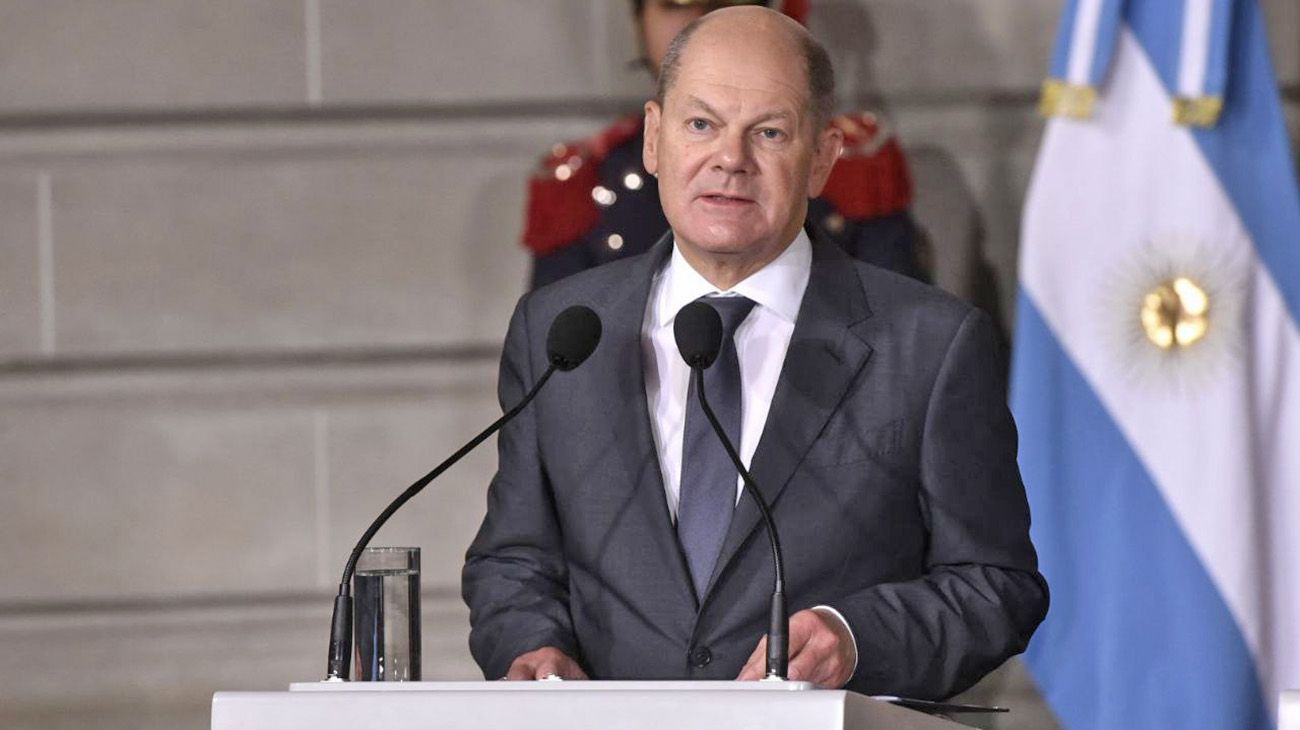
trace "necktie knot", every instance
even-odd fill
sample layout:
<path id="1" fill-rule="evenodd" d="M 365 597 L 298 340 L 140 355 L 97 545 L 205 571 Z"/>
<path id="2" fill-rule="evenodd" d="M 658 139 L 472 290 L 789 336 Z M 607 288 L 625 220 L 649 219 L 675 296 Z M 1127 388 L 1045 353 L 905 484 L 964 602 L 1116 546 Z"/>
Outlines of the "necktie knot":
<path id="1" fill-rule="evenodd" d="M 736 331 L 755 306 L 755 302 L 743 296 L 729 296 L 725 297 L 704 297 L 703 300 L 710 305 L 719 313 L 723 327 L 724 342 L 734 337 Z"/>

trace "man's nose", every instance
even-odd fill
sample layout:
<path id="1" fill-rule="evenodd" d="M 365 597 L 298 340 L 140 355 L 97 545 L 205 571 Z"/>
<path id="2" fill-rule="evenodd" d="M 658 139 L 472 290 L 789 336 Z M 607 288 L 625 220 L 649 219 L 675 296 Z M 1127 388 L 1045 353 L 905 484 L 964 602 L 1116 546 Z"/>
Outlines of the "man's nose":
<path id="1" fill-rule="evenodd" d="M 719 138 L 714 165 L 715 169 L 728 174 L 743 174 L 753 171 L 753 161 L 752 150 L 748 136 L 743 130 L 728 130 Z"/>

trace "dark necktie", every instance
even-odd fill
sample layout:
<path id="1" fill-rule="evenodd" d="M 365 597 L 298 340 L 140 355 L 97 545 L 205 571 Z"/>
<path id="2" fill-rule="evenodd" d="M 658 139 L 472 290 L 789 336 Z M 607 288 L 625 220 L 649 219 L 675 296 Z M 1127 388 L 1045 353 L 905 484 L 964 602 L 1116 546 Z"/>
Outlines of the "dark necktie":
<path id="1" fill-rule="evenodd" d="M 691 573 L 697 597 L 702 599 L 726 535 L 736 502 L 738 473 L 699 404 L 694 377 L 692 377 L 686 402 L 677 532 Z M 719 312 L 723 326 L 723 338 L 717 359 L 704 373 L 705 394 L 711 409 L 734 446 L 740 448 L 742 413 L 741 377 L 733 334 L 755 305 L 751 299 L 736 297 L 709 297 L 704 300 Z"/>

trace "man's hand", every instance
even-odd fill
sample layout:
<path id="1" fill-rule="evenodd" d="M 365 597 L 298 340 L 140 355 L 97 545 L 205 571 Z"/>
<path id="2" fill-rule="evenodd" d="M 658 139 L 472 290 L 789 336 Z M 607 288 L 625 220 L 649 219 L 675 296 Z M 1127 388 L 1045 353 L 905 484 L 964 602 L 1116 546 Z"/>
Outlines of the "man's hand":
<path id="1" fill-rule="evenodd" d="M 556 647 L 544 647 L 519 656 L 512 663 L 504 680 L 537 680 L 554 675 L 566 680 L 584 680 L 589 679 L 578 663 Z"/>
<path id="2" fill-rule="evenodd" d="M 835 689 L 842 688 L 852 675 L 856 650 L 847 627 L 833 615 L 811 609 L 798 612 L 790 617 L 789 638 L 790 659 L 788 669 L 788 680 L 811 682 L 821 687 Z M 766 669 L 766 637 L 763 637 L 738 676 L 737 680 L 757 680 L 764 676 Z"/>

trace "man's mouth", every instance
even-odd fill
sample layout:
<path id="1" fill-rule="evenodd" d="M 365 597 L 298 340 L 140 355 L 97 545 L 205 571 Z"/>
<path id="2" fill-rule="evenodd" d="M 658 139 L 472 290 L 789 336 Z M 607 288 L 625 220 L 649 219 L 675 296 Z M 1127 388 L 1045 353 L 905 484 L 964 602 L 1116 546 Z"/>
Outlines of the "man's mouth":
<path id="1" fill-rule="evenodd" d="M 737 206 L 751 204 L 755 201 L 746 197 L 725 194 L 721 193 L 707 193 L 698 197 L 700 199 L 711 204 L 729 206 L 733 205 Z"/>

